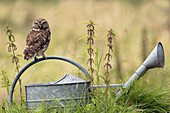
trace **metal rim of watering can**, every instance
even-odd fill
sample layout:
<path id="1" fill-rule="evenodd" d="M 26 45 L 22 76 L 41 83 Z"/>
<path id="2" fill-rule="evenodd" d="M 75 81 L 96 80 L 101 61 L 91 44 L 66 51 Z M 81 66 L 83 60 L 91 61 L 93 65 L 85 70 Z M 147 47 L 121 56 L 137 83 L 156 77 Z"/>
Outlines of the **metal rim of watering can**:
<path id="1" fill-rule="evenodd" d="M 36 61 L 37 62 L 33 61 L 28 64 L 23 68 L 22 67 L 22 71 L 21 69 L 20 71 L 15 78 L 11 86 L 9 94 L 9 105 L 11 109 L 12 106 L 13 92 L 16 84 L 18 80 L 23 73 L 24 72 L 30 67 L 35 64 L 42 61 L 52 59 L 65 61 L 71 64 L 72 64 L 80 69 L 86 76 L 91 78 L 91 77 L 88 73 L 81 65 L 74 61 L 68 58 L 59 56 L 50 56 L 46 58 L 41 58 Z"/>

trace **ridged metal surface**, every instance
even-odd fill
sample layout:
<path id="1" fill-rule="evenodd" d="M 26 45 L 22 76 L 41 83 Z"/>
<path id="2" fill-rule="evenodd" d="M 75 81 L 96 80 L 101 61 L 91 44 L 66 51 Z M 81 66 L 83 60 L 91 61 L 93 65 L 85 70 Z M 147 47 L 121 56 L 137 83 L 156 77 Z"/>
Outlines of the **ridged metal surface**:
<path id="1" fill-rule="evenodd" d="M 61 102 L 63 105 L 67 105 L 69 103 L 79 103 L 79 105 L 84 104 L 86 104 L 89 100 L 89 95 L 90 81 L 85 81 L 75 76 L 67 74 L 67 75 L 57 82 L 40 84 L 27 85 L 25 86 L 26 92 L 26 98 L 27 108 L 30 109 L 35 109 L 33 108 L 40 106 L 38 105 L 43 105 L 47 106 L 51 105 L 52 100 L 54 102 L 52 103 L 56 105 L 52 106 L 55 108 L 57 107 L 61 107 Z M 54 100 L 58 99 L 60 102 Z"/>

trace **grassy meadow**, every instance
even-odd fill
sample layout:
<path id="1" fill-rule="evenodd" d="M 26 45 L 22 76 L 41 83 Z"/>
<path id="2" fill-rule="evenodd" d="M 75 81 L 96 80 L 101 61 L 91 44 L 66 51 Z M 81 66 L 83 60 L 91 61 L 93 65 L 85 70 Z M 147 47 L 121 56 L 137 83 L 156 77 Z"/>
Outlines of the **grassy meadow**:
<path id="1" fill-rule="evenodd" d="M 117 53 L 112 53 L 113 57 L 111 61 L 112 68 L 109 75 L 110 84 L 123 83 L 129 79 L 129 78 L 144 61 L 142 52 L 143 46 L 142 42 L 144 41 L 146 45 L 146 57 L 151 52 L 158 42 L 162 42 L 165 53 L 165 67 L 162 69 L 153 69 L 148 71 L 140 81 L 140 87 L 142 88 L 149 84 L 147 88 L 143 88 L 146 90 L 138 90 L 139 98 L 132 93 L 130 93 L 129 98 L 125 97 L 127 104 L 132 106 L 127 108 L 124 112 L 128 109 L 133 109 L 137 107 L 132 105 L 137 99 L 139 102 L 144 102 L 143 97 L 139 94 L 143 91 L 147 91 L 154 94 L 160 94 L 151 89 L 157 88 L 162 86 L 167 92 L 168 98 L 163 101 L 167 104 L 169 101 L 170 94 L 168 90 L 170 89 L 169 85 L 170 81 L 170 38 L 170 0 L 138 0 L 138 2 L 135 0 L 110 0 L 106 1 L 102 0 L 75 0 L 77 1 L 69 0 L 57 0 L 55 1 L 51 0 L 47 1 L 45 0 L 39 1 L 17 0 L 11 1 L 13 0 L 6 1 L 0 0 L 0 71 L 5 70 L 11 84 L 17 74 L 15 66 L 8 57 L 11 53 L 8 52 L 7 45 L 4 45 L 8 40 L 7 36 L 4 31 L 5 24 L 8 25 L 12 30 L 16 40 L 15 43 L 17 47 L 16 54 L 22 54 L 25 47 L 26 37 L 30 30 L 34 20 L 41 17 L 46 19 L 50 25 L 51 33 L 51 41 L 46 53 L 47 56 L 61 56 L 69 58 L 77 62 L 87 70 L 90 68 L 87 64 L 88 55 L 87 50 L 87 39 L 78 40 L 80 38 L 87 35 L 87 30 L 86 25 L 81 23 L 91 20 L 98 24 L 94 27 L 97 29 L 96 36 L 99 38 L 94 38 L 94 47 L 96 51 L 98 48 L 98 56 L 102 58 L 99 75 L 104 76 L 105 71 L 104 66 L 105 63 L 104 56 L 107 52 L 107 39 L 100 39 L 107 34 L 106 33 L 108 29 L 112 28 L 117 34 L 116 49 L 118 49 Z M 22 81 L 23 93 L 25 94 L 24 85 L 32 84 L 53 82 L 58 80 L 68 73 L 79 76 L 85 76 L 80 74 L 80 71 L 75 67 L 68 63 L 52 60 L 39 63 L 28 69 L 21 77 Z M 2 87 L 2 77 L 0 74 L 0 100 L 6 99 L 8 100 L 8 95 L 5 87 Z M 116 64 L 116 55 L 118 54 L 121 66 L 122 81 L 118 80 L 118 76 Z M 23 57 L 19 57 L 20 70 L 27 64 L 34 60 L 25 61 Z M 19 88 L 17 83 L 14 99 L 18 100 Z M 94 108 L 89 105 L 86 110 L 86 112 Z M 105 84 L 105 83 L 101 76 L 100 80 L 100 84 Z M 95 85 L 97 80 L 94 73 L 94 79 Z M 100 103 L 101 99 L 92 102 L 96 102 Z M 151 112 L 146 110 L 137 112 Z M 149 94 L 145 93 L 148 98 Z M 134 101 L 132 97 L 135 97 Z M 2 102 L 0 101 L 0 107 Z M 120 109 L 122 107 L 116 107 Z"/>

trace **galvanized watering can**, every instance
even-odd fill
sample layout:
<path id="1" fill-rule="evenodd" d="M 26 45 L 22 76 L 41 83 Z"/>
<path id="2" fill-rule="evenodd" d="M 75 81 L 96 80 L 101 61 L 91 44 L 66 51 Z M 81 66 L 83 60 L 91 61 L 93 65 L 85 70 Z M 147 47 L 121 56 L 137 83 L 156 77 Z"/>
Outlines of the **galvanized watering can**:
<path id="1" fill-rule="evenodd" d="M 56 98 L 59 99 L 59 103 L 66 105 L 72 102 L 73 101 L 81 105 L 82 104 L 86 104 L 89 100 L 90 94 L 90 90 L 91 86 L 90 85 L 90 81 L 86 81 L 80 78 L 73 75 L 67 74 L 67 75 L 63 77 L 63 78 L 56 82 L 54 82 L 39 84 L 26 85 L 25 87 L 26 91 L 26 96 L 27 108 L 32 110 L 35 106 L 39 106 L 42 101 L 44 101 L 44 102 L 47 106 L 51 104 L 51 101 L 55 100 Z M 146 59 L 144 62 L 130 78 L 125 84 L 110 84 L 109 88 L 110 87 L 119 88 L 122 86 L 126 90 L 131 88 L 135 80 L 137 80 L 145 74 L 148 69 L 155 68 L 159 68 L 159 67 L 163 68 L 165 63 L 165 59 L 163 46 L 162 45 L 160 41 L 157 45 Z M 47 59 L 41 58 L 38 61 L 34 62 L 34 61 L 25 66 L 18 74 L 15 78 L 11 86 L 9 97 L 10 105 L 11 108 L 12 104 L 13 92 L 16 84 L 19 78 L 23 73 L 24 71 L 34 64 L 35 64 L 44 60 L 54 59 L 59 60 L 65 61 L 72 64 L 77 67 L 88 77 L 91 77 L 88 73 L 81 65 L 74 61 L 70 59 L 63 57 L 56 56 L 52 57 L 47 57 Z M 97 88 L 104 88 L 107 86 L 105 85 L 93 85 L 94 89 Z M 120 89 L 115 96 L 121 96 L 122 93 Z M 54 107 L 58 107 L 61 105 L 56 103 Z"/>
<path id="2" fill-rule="evenodd" d="M 33 109 L 34 107 L 42 105 L 42 101 L 45 106 L 50 106 L 52 101 L 53 101 L 54 105 L 53 105 L 54 107 L 53 108 L 59 107 L 63 105 L 65 105 L 64 106 L 68 104 L 71 105 L 70 103 L 76 103 L 80 105 L 83 104 L 87 104 L 90 98 L 89 90 L 90 86 L 90 81 L 86 81 L 80 78 L 73 75 L 67 74 L 67 75 L 63 77 L 63 78 L 56 82 L 52 82 L 48 83 L 38 84 L 26 85 L 25 87 L 26 93 L 26 97 L 27 109 Z"/>

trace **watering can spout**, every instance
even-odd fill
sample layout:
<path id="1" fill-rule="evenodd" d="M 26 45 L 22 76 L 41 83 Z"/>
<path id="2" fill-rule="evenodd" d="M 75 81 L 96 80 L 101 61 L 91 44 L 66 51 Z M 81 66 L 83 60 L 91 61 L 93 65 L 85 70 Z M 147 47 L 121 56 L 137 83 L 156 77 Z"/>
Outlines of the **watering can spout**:
<path id="1" fill-rule="evenodd" d="M 162 45 L 160 41 L 157 45 L 146 59 L 144 62 L 137 70 L 130 78 L 123 86 L 123 87 L 125 90 L 131 88 L 129 87 L 133 87 L 132 86 L 135 81 L 136 80 L 143 76 L 146 72 L 148 69 L 157 68 L 163 68 L 165 64 L 165 59 L 164 50 Z M 116 95 L 118 96 L 121 95 L 121 90 L 119 90 Z"/>
<path id="2" fill-rule="evenodd" d="M 165 59 L 163 46 L 162 45 L 160 41 L 150 54 L 144 62 L 143 65 L 145 65 L 148 69 L 155 68 L 159 68 L 159 67 L 163 68 L 165 64 Z"/>

